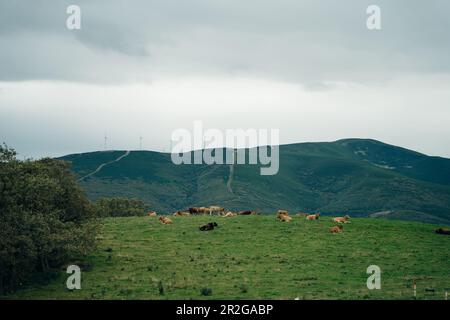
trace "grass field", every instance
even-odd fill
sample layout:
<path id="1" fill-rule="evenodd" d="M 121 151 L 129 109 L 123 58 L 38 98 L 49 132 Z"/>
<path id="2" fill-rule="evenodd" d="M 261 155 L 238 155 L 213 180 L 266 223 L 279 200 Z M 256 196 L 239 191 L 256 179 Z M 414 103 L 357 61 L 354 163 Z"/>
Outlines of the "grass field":
<path id="1" fill-rule="evenodd" d="M 29 285 L 14 294 L 3 298 L 34 299 L 293 299 L 297 297 L 301 299 L 413 299 L 412 280 L 417 278 L 417 299 L 443 299 L 445 290 L 450 291 L 450 237 L 434 234 L 435 225 L 419 223 L 365 218 L 353 219 L 351 224 L 345 225 L 343 234 L 330 234 L 328 230 L 333 224 L 328 216 L 319 221 L 307 221 L 296 216 L 291 223 L 279 223 L 274 216 L 240 216 L 231 218 L 203 217 L 176 217 L 172 225 L 161 225 L 155 217 L 105 218 L 98 248 L 95 253 L 81 261 L 76 261 L 82 268 L 82 290 L 69 291 L 64 287 L 67 275 L 63 270 L 45 284 Z M 374 264 L 381 268 L 382 290 L 368 290 L 366 286 L 366 268 Z M 209 221 L 216 221 L 220 227 L 211 232 L 200 232 L 197 227 Z"/>

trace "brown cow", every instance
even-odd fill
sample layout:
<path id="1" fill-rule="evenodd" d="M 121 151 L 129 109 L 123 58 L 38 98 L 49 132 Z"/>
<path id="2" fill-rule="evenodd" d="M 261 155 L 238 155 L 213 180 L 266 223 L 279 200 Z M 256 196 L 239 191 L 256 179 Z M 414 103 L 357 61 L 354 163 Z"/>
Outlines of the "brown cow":
<path id="1" fill-rule="evenodd" d="M 190 214 L 194 215 L 192 214 L 197 214 L 198 212 L 198 208 L 196 207 L 191 207 L 189 209 L 188 207 L 188 211 L 190 212 Z"/>
<path id="2" fill-rule="evenodd" d="M 158 214 L 154 211 L 149 211 L 147 214 L 147 216 L 152 217 L 156 217 L 157 215 Z"/>
<path id="3" fill-rule="evenodd" d="M 172 224 L 172 220 L 169 218 L 162 216 L 160 216 L 159 221 L 161 221 L 161 223 L 166 224 Z"/>
<path id="4" fill-rule="evenodd" d="M 320 216 L 320 213 L 316 213 L 318 214 L 307 215 L 306 218 L 306 220 L 318 220 Z"/>
<path id="5" fill-rule="evenodd" d="M 290 222 L 292 219 L 293 218 L 287 215 L 280 215 L 278 219 L 282 222 Z"/>
<path id="6" fill-rule="evenodd" d="M 277 219 L 281 219 L 281 217 L 285 216 L 289 216 L 289 214 L 287 210 L 278 210 L 276 216 Z"/>
<path id="7" fill-rule="evenodd" d="M 194 215 L 195 214 L 209 214 L 210 212 L 209 208 L 205 207 L 191 207 L 188 209 L 190 214 Z"/>
<path id="8" fill-rule="evenodd" d="M 225 209 L 219 206 L 211 206 L 207 209 L 209 209 L 209 214 L 211 215 L 216 213 L 221 214 L 223 214 L 225 210 Z"/>
<path id="9" fill-rule="evenodd" d="M 350 217 L 347 215 L 343 217 L 336 217 L 332 219 L 334 221 L 332 222 L 341 223 L 350 223 Z"/>
<path id="10" fill-rule="evenodd" d="M 173 212 L 173 216 L 190 216 L 190 213 L 188 212 L 178 211 L 174 213 Z"/>
<path id="11" fill-rule="evenodd" d="M 329 229 L 331 233 L 341 233 L 343 231 L 343 227 L 342 225 L 339 225 L 332 227 Z"/>
<path id="12" fill-rule="evenodd" d="M 286 210 L 278 210 L 277 213 L 277 217 L 281 215 L 289 215 L 288 211 Z"/>

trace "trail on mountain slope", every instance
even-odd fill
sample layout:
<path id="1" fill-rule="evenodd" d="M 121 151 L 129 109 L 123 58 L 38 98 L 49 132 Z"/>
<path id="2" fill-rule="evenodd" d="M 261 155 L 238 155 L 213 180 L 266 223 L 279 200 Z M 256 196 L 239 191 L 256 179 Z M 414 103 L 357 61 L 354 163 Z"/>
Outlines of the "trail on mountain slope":
<path id="1" fill-rule="evenodd" d="M 99 172 L 105 166 L 121 160 L 130 154 L 130 151 L 126 151 L 123 155 L 120 156 L 116 159 L 102 164 L 98 166 L 96 170 L 82 177 L 77 180 L 78 182 L 83 180 Z"/>
<path id="2" fill-rule="evenodd" d="M 234 151 L 233 158 L 233 162 L 230 166 L 229 178 L 228 179 L 227 184 L 227 188 L 230 193 L 233 194 L 233 191 L 231 186 L 233 179 L 234 174 L 235 158 L 236 151 Z"/>

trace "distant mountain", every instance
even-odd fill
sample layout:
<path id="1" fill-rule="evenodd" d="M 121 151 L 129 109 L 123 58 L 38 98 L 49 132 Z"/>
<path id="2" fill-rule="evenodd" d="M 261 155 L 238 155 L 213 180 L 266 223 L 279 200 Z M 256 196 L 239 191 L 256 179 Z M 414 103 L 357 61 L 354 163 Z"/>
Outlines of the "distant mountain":
<path id="1" fill-rule="evenodd" d="M 349 214 L 353 216 L 366 216 L 412 220 L 450 224 L 450 159 L 429 156 L 374 140 L 362 139 L 346 139 L 333 142 L 289 144 L 280 146 L 280 169 L 276 176 L 260 176 L 260 165 L 235 165 L 232 171 L 229 165 L 174 165 L 169 154 L 147 151 L 107 151 L 68 155 L 61 158 L 72 163 L 73 170 L 80 179 L 80 183 L 91 199 L 112 196 L 122 196 L 139 198 L 149 203 L 155 210 L 168 213 L 191 206 L 220 205 L 232 210 L 255 209 L 263 213 L 272 213 L 277 209 L 283 208 L 291 211 L 318 212 L 325 214 Z"/>

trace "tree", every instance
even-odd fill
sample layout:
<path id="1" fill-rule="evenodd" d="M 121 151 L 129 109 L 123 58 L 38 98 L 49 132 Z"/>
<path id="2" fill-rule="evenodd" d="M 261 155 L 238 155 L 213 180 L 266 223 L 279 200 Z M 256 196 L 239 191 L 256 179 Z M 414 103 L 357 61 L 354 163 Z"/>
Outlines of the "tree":
<path id="1" fill-rule="evenodd" d="M 30 160 L 20 161 L 16 159 L 16 152 L 3 144 L 0 149 L 0 293 L 4 293 L 15 289 L 35 272 L 45 272 L 58 267 L 71 258 L 83 255 L 93 249 L 98 225 L 95 218 L 95 209 L 78 185 L 68 163 L 50 158 L 34 161 Z"/>

